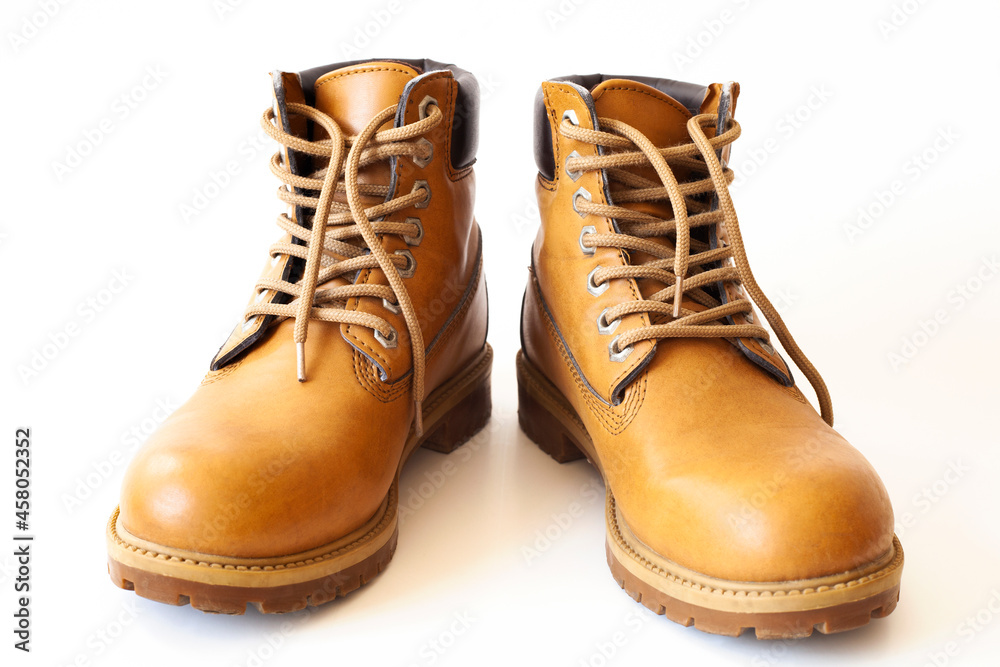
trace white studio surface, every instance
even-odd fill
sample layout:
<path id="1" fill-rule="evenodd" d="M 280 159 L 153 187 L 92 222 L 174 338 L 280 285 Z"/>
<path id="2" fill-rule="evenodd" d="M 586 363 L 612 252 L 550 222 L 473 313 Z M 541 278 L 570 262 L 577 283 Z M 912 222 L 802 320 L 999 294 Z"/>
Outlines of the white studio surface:
<path id="1" fill-rule="evenodd" d="M 997 134 L 990 127 L 999 104 L 996 2 L 721 0 L 705 3 L 557 0 L 483 5 L 449 0 L 366 0 L 350 3 L 208 0 L 152 4 L 110 0 L 8 0 L 2 9 L 0 54 L 6 86 L 0 274 L 6 293 L 0 431 L 10 447 L 17 426 L 32 428 L 32 653 L 13 649 L 13 510 L 4 502 L 0 572 L 4 665 L 473 665 L 1000 665 L 1000 452 L 996 424 L 1000 229 L 995 206 Z M 654 76 L 706 83 L 736 79 L 743 87 L 736 114 L 744 134 L 733 146 L 734 197 L 754 273 L 832 389 L 839 430 L 872 461 L 890 491 L 907 559 L 899 606 L 891 616 L 852 633 L 781 642 L 710 636 L 651 615 L 616 587 L 605 562 L 602 481 L 584 462 L 560 466 L 531 444 L 517 426 L 514 372 L 519 306 L 536 225 L 531 104 L 542 79 L 592 71 Z M 447 457 L 421 449 L 408 466 L 400 488 L 404 515 L 395 560 L 371 585 L 316 611 L 277 616 L 220 617 L 151 602 L 113 587 L 105 572 L 104 528 L 133 448 L 196 388 L 213 354 L 237 320 L 277 231 L 273 221 L 281 207 L 266 162 L 274 148 L 257 127 L 270 98 L 268 72 L 374 57 L 434 58 L 476 73 L 483 92 L 476 215 L 483 229 L 491 309 L 494 417 L 481 437 Z M 12 452 L 4 458 L 0 499 L 12 496 Z"/>

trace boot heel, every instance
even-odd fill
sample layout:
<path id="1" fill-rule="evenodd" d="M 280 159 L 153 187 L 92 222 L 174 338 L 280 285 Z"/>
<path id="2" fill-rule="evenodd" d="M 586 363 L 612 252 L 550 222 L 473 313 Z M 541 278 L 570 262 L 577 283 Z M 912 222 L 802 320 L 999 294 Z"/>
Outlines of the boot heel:
<path id="1" fill-rule="evenodd" d="M 528 389 L 519 369 L 518 386 L 519 405 L 518 410 L 519 424 L 524 433 L 544 452 L 560 463 L 566 463 L 583 458 L 585 455 L 575 439 L 556 417 L 540 404 Z M 518 363 L 525 363 L 520 358 Z"/>
<path id="2" fill-rule="evenodd" d="M 488 423 L 492 409 L 490 376 L 488 373 L 480 383 L 442 418 L 439 424 L 421 443 L 422 447 L 445 454 L 450 453 L 470 439 Z"/>

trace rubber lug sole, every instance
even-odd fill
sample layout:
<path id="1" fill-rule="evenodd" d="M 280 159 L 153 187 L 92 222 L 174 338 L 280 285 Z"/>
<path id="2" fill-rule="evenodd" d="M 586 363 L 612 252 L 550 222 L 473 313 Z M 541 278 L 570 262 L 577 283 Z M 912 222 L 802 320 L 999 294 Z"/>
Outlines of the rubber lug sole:
<path id="1" fill-rule="evenodd" d="M 108 571 L 114 585 L 148 599 L 172 605 L 188 605 L 208 613 L 243 614 L 250 604 L 263 613 L 286 613 L 324 604 L 360 588 L 386 569 L 395 552 L 398 535 L 398 496 L 399 474 L 409 456 L 418 446 L 449 454 L 487 425 L 492 411 L 490 374 L 493 354 L 488 343 L 478 357 L 461 373 L 432 393 L 424 403 L 425 434 L 418 439 L 411 433 L 390 490 L 373 517 L 356 531 L 334 542 L 303 553 L 273 558 L 232 558 L 189 552 L 147 542 L 130 534 L 119 522 L 119 509 L 115 510 L 107 525 Z"/>
<path id="2" fill-rule="evenodd" d="M 760 639 L 784 639 L 808 637 L 815 631 L 830 634 L 857 628 L 890 614 L 898 603 L 903 559 L 902 546 L 894 536 L 892 548 L 878 560 L 852 572 L 793 582 L 753 583 L 722 580 L 691 571 L 653 552 L 634 536 L 618 510 L 610 487 L 606 499 L 606 556 L 613 578 L 628 595 L 654 612 L 680 624 L 713 634 L 736 636 L 752 631 Z M 584 424 L 560 391 L 519 352 L 517 358 L 520 428 L 541 449 L 561 464 L 586 458 L 603 474 L 601 464 Z"/>

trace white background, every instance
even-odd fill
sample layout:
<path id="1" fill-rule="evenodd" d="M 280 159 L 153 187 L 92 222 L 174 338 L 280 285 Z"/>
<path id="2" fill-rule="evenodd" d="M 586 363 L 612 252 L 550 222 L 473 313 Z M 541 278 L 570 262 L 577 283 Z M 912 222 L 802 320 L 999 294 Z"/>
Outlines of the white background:
<path id="1" fill-rule="evenodd" d="M 0 535 L 6 545 L 13 531 L 11 442 L 17 425 L 33 428 L 33 653 L 12 650 L 12 548 L 0 547 L 3 660 L 35 665 L 534 664 L 588 665 L 997 664 L 1000 660 L 1000 455 L 997 448 L 997 348 L 1000 230 L 996 213 L 997 3 L 900 0 L 647 2 L 579 0 L 484 4 L 468 2 L 193 2 L 75 1 L 5 0 L 0 21 L 4 84 L 0 283 L 4 289 L 0 428 L 9 453 L 0 458 Z M 831 387 L 839 429 L 874 462 L 892 497 L 907 558 L 899 607 L 891 617 L 845 635 L 777 643 L 709 636 L 648 615 L 613 583 L 605 562 L 600 480 L 584 462 L 559 466 L 531 445 L 517 428 L 514 372 L 519 302 L 534 231 L 531 103 L 543 78 L 597 71 L 658 76 L 706 83 L 733 79 L 744 86 L 736 114 L 745 130 L 732 155 L 740 180 L 734 195 L 755 274 Z M 396 560 L 373 584 L 312 614 L 222 617 L 153 603 L 113 587 L 105 572 L 104 523 L 116 503 L 131 429 L 152 430 L 159 402 L 177 405 L 193 391 L 242 309 L 276 230 L 276 183 L 265 168 L 272 146 L 256 147 L 259 114 L 270 104 L 269 69 L 294 70 L 358 57 L 444 59 L 477 73 L 483 87 L 477 213 L 485 238 L 494 349 L 494 418 L 485 436 L 452 456 L 457 467 L 402 524 Z M 441 476 L 442 455 L 421 451 L 404 474 L 402 496 Z M 205 209 L 186 221 L 180 212 L 200 192 L 214 195 Z M 212 188 L 212 175 L 234 160 L 240 170 L 224 188 Z M 89 153 L 66 174 L 58 166 L 79 146 Z M 23 374 L 43 348 L 50 354 L 37 374 Z M 127 279 L 123 291 L 105 292 L 118 271 Z M 874 212 L 860 228 L 859 208 Z"/>

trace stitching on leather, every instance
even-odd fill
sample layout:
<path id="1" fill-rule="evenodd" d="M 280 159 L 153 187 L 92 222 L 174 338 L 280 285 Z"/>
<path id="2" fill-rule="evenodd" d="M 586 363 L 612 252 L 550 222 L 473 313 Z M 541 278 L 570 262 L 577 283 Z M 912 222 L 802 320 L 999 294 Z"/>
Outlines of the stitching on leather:
<path id="1" fill-rule="evenodd" d="M 689 111 L 674 100 L 661 98 L 653 94 L 648 91 L 628 86 L 616 86 L 603 89 L 596 99 L 600 98 L 605 92 L 614 90 L 639 93 L 650 97 L 659 102 L 667 104 L 676 110 L 683 113 L 686 116 L 690 115 Z"/>
<path id="2" fill-rule="evenodd" d="M 202 386 L 214 383 L 223 379 L 237 369 L 243 362 L 246 357 L 242 357 L 236 361 L 231 363 L 216 371 L 209 371 L 201 382 Z"/>
<path id="3" fill-rule="evenodd" d="M 550 126 L 549 130 L 553 139 L 552 143 L 554 154 L 554 177 L 552 181 L 554 184 L 558 185 L 560 177 L 560 170 L 559 166 L 561 163 L 559 142 L 555 139 L 558 135 L 557 130 L 557 122 L 555 116 L 555 105 L 549 93 L 550 87 L 553 92 L 561 90 L 558 86 L 550 86 L 547 84 L 543 84 L 543 94 L 548 112 L 550 122 Z"/>
<path id="4" fill-rule="evenodd" d="M 355 335 L 352 336 L 356 345 L 363 348 L 371 354 L 371 356 L 378 358 L 382 362 L 382 366 L 386 373 L 387 377 L 392 377 L 391 365 L 388 360 L 373 347 L 369 345 L 359 337 Z"/>
<path id="5" fill-rule="evenodd" d="M 356 377 L 361 385 L 365 389 L 379 401 L 385 403 L 395 400 L 410 387 L 409 376 L 393 383 L 383 382 L 373 363 L 358 350 L 354 350 L 354 368 Z"/>
<path id="6" fill-rule="evenodd" d="M 453 182 L 459 182 L 467 178 L 473 174 L 474 170 L 472 166 L 469 166 L 457 174 Z"/>
<path id="7" fill-rule="evenodd" d="M 645 341 L 639 341 L 636 345 L 645 343 L 649 348 L 645 354 L 636 355 L 625 367 L 623 371 L 613 378 L 606 390 L 606 396 L 611 397 L 620 383 L 626 378 L 630 376 L 634 370 L 646 362 L 653 349 L 653 345 Z M 629 278 L 626 283 L 634 301 L 642 300 L 643 297 L 635 279 Z M 603 177 L 603 170 L 597 174 L 601 200 L 606 205 L 612 204 L 605 195 L 605 183 Z M 628 253 L 623 249 L 618 249 L 618 254 L 620 265 L 624 266 L 628 265 Z M 649 317 L 643 313 L 636 313 L 640 320 L 640 324 L 644 326 L 649 325 Z M 603 218 L 610 228 L 614 230 L 613 218 Z"/>
<path id="8" fill-rule="evenodd" d="M 355 350 L 354 366 L 356 378 L 363 387 L 379 400 L 383 402 L 394 400 L 410 387 L 411 375 L 407 375 L 390 384 L 382 381 L 371 362 L 364 358 L 363 354 Z M 446 328 L 427 355 L 428 360 L 435 358 L 443 348 L 443 344 L 452 337 L 464 320 L 464 316 L 469 310 L 480 287 L 483 268 L 484 259 L 481 255 L 472 279 L 473 287 L 465 297 L 464 301 L 453 310 Z"/>
<path id="9" fill-rule="evenodd" d="M 549 181 L 544 178 L 540 172 L 537 175 L 537 180 L 542 188 L 550 192 L 555 192 L 556 188 L 554 181 Z"/>
<path id="10" fill-rule="evenodd" d="M 654 348 L 648 341 L 639 341 L 635 345 L 646 344 L 649 348 L 645 354 L 635 355 L 634 359 L 628 363 L 624 370 L 613 379 L 606 390 L 607 396 L 611 397 L 614 394 L 615 388 L 637 368 L 646 361 L 648 357 L 652 352 Z M 631 293 L 633 301 L 638 301 L 644 299 L 637 285 L 637 281 L 632 278 L 628 278 L 626 282 Z M 640 324 L 644 326 L 649 325 L 648 316 L 643 313 L 636 313 L 640 320 Z M 627 266 L 626 252 L 623 250 L 619 250 L 619 258 L 622 266 Z M 602 183 L 601 192 L 604 199 L 604 189 Z M 605 200 L 605 204 L 611 204 Z"/>
<path id="11" fill-rule="evenodd" d="M 458 329 L 458 325 L 464 321 L 464 317 L 470 308 L 479 290 L 481 281 L 483 263 L 483 259 L 481 256 L 475 272 L 471 279 L 473 282 L 473 287 L 462 304 L 460 304 L 457 310 L 454 310 L 449 323 L 434 346 L 429 352 L 427 356 L 428 360 L 435 358 L 443 348 L 445 343 L 453 337 Z"/>
<path id="12" fill-rule="evenodd" d="M 372 353 L 386 372 L 387 377 L 393 377 L 392 366 L 390 359 L 365 342 L 353 329 L 353 325 L 348 324 L 344 331 L 345 335 L 359 346 Z M 416 85 L 420 86 L 444 79 L 449 79 L 452 85 L 448 85 L 448 95 L 445 110 L 453 108 L 453 102 L 457 84 L 447 71 L 430 75 Z M 450 149 L 453 114 L 446 120 L 447 126 L 445 136 L 445 153 L 448 157 L 445 161 L 449 179 L 455 181 L 453 177 L 456 173 L 452 169 L 450 157 L 451 153 Z M 366 284 L 373 272 L 367 268 L 359 277 L 358 284 Z M 359 310 L 360 298 L 356 297 L 344 307 L 353 311 Z M 416 95 L 411 94 L 407 101 L 407 108 L 404 112 L 404 116 L 412 109 Z M 397 159 L 396 172 L 396 177 L 399 178 L 401 167 L 400 161 Z M 471 173 L 471 167 L 461 177 L 463 178 Z"/>
<path id="13" fill-rule="evenodd" d="M 346 324 L 344 331 L 344 335 L 358 346 L 370 352 L 372 356 L 379 360 L 380 364 L 386 373 L 387 377 L 392 377 L 391 366 L 390 360 L 376 349 L 364 342 L 358 334 L 354 333 L 353 324 Z M 345 310 L 357 311 L 361 302 L 361 297 L 352 297 L 345 305 Z M 356 284 L 367 284 L 372 273 L 372 269 L 363 269 L 359 275 Z"/>
<path id="14" fill-rule="evenodd" d="M 199 566 L 235 571 L 250 571 L 254 572 L 287 570 L 314 564 L 341 555 L 362 545 L 384 531 L 390 520 L 396 513 L 398 505 L 398 492 L 397 485 L 394 481 L 390 488 L 386 504 L 386 510 L 376 525 L 368 532 L 353 542 L 338 549 L 304 560 L 274 565 L 260 566 L 248 565 L 244 566 L 208 561 L 199 561 L 145 549 L 126 542 L 117 532 L 116 523 L 121 508 L 116 508 L 108 523 L 108 531 L 115 543 L 132 552 L 154 559 L 178 562 Z"/>
<path id="15" fill-rule="evenodd" d="M 414 72 L 392 67 L 369 67 L 367 68 L 357 69 L 336 74 L 316 84 L 315 87 L 317 89 L 331 81 L 353 75 L 376 72 L 395 72 L 408 75 L 412 75 Z"/>
<path id="16" fill-rule="evenodd" d="M 523 376 L 519 376 L 519 381 L 525 381 L 540 393 L 547 394 L 557 393 L 555 405 L 560 411 L 583 431 L 589 439 L 590 435 L 586 426 L 572 407 L 555 386 L 546 386 L 534 378 L 529 372 L 525 372 Z M 646 378 L 642 377 L 639 388 L 634 392 L 630 392 L 626 404 L 626 409 L 640 402 L 644 399 L 646 387 Z M 612 432 L 616 435 L 622 431 Z M 594 442 L 591 437 L 591 444 Z"/>
<path id="17" fill-rule="evenodd" d="M 615 388 L 637 368 L 646 361 L 652 350 L 652 345 L 645 354 L 636 356 L 625 368 L 622 372 L 612 379 L 605 391 L 606 395 L 610 397 L 614 392 Z M 558 135 L 555 125 L 555 108 L 546 90 L 544 95 L 553 127 L 553 144 L 555 155 L 554 183 L 558 186 L 561 174 L 560 163 L 560 141 L 555 139 Z M 627 284 L 634 300 L 641 300 L 642 296 L 634 280 L 629 278 Z M 605 196 L 605 187 L 602 174 L 597 175 L 601 201 L 606 205 L 611 205 Z M 624 250 L 618 250 L 620 264 L 624 266 L 627 262 Z M 640 313 L 639 317 L 644 323 L 648 324 L 646 316 Z M 556 88 L 556 90 L 566 94 L 565 88 Z M 608 225 L 613 228 L 609 218 L 604 218 Z M 628 90 L 626 87 L 621 90 Z"/>
<path id="18" fill-rule="evenodd" d="M 745 589 L 710 588 L 704 585 L 679 576 L 641 556 L 625 540 L 615 514 L 615 498 L 609 491 L 606 503 L 606 512 L 608 524 L 612 531 L 612 535 L 619 547 L 635 561 L 651 572 L 680 585 L 715 595 L 724 595 L 745 597 L 781 597 L 795 595 L 806 595 L 822 593 L 831 590 L 839 590 L 874 581 L 884 578 L 896 570 L 904 559 L 902 549 L 896 549 L 892 560 L 882 569 L 855 579 L 830 585 L 797 589 L 787 589 L 776 591 L 752 591 Z M 894 535 L 893 544 L 894 549 L 897 539 Z"/>
<path id="19" fill-rule="evenodd" d="M 580 394 L 591 412 L 606 430 L 615 435 L 624 431 L 634 418 L 645 396 L 645 375 L 636 382 L 641 383 L 639 389 L 635 390 L 630 387 L 626 392 L 628 397 L 617 408 L 606 405 L 594 396 L 584 383 L 571 360 L 564 344 L 556 332 L 552 322 L 544 310 L 536 306 L 536 311 L 543 321 L 550 338 L 554 342 L 565 365 L 569 371 Z M 534 274 L 529 267 L 529 274 L 533 289 L 536 291 L 536 299 L 540 294 L 540 287 Z"/>
<path id="20" fill-rule="evenodd" d="M 457 86 L 457 81 L 450 77 L 445 77 L 451 79 L 447 86 L 448 90 L 447 108 L 452 110 L 447 119 L 447 131 L 445 137 L 445 155 L 447 156 L 446 167 L 450 180 L 454 181 L 456 176 L 451 160 L 452 136 L 455 112 L 455 102 Z"/>

